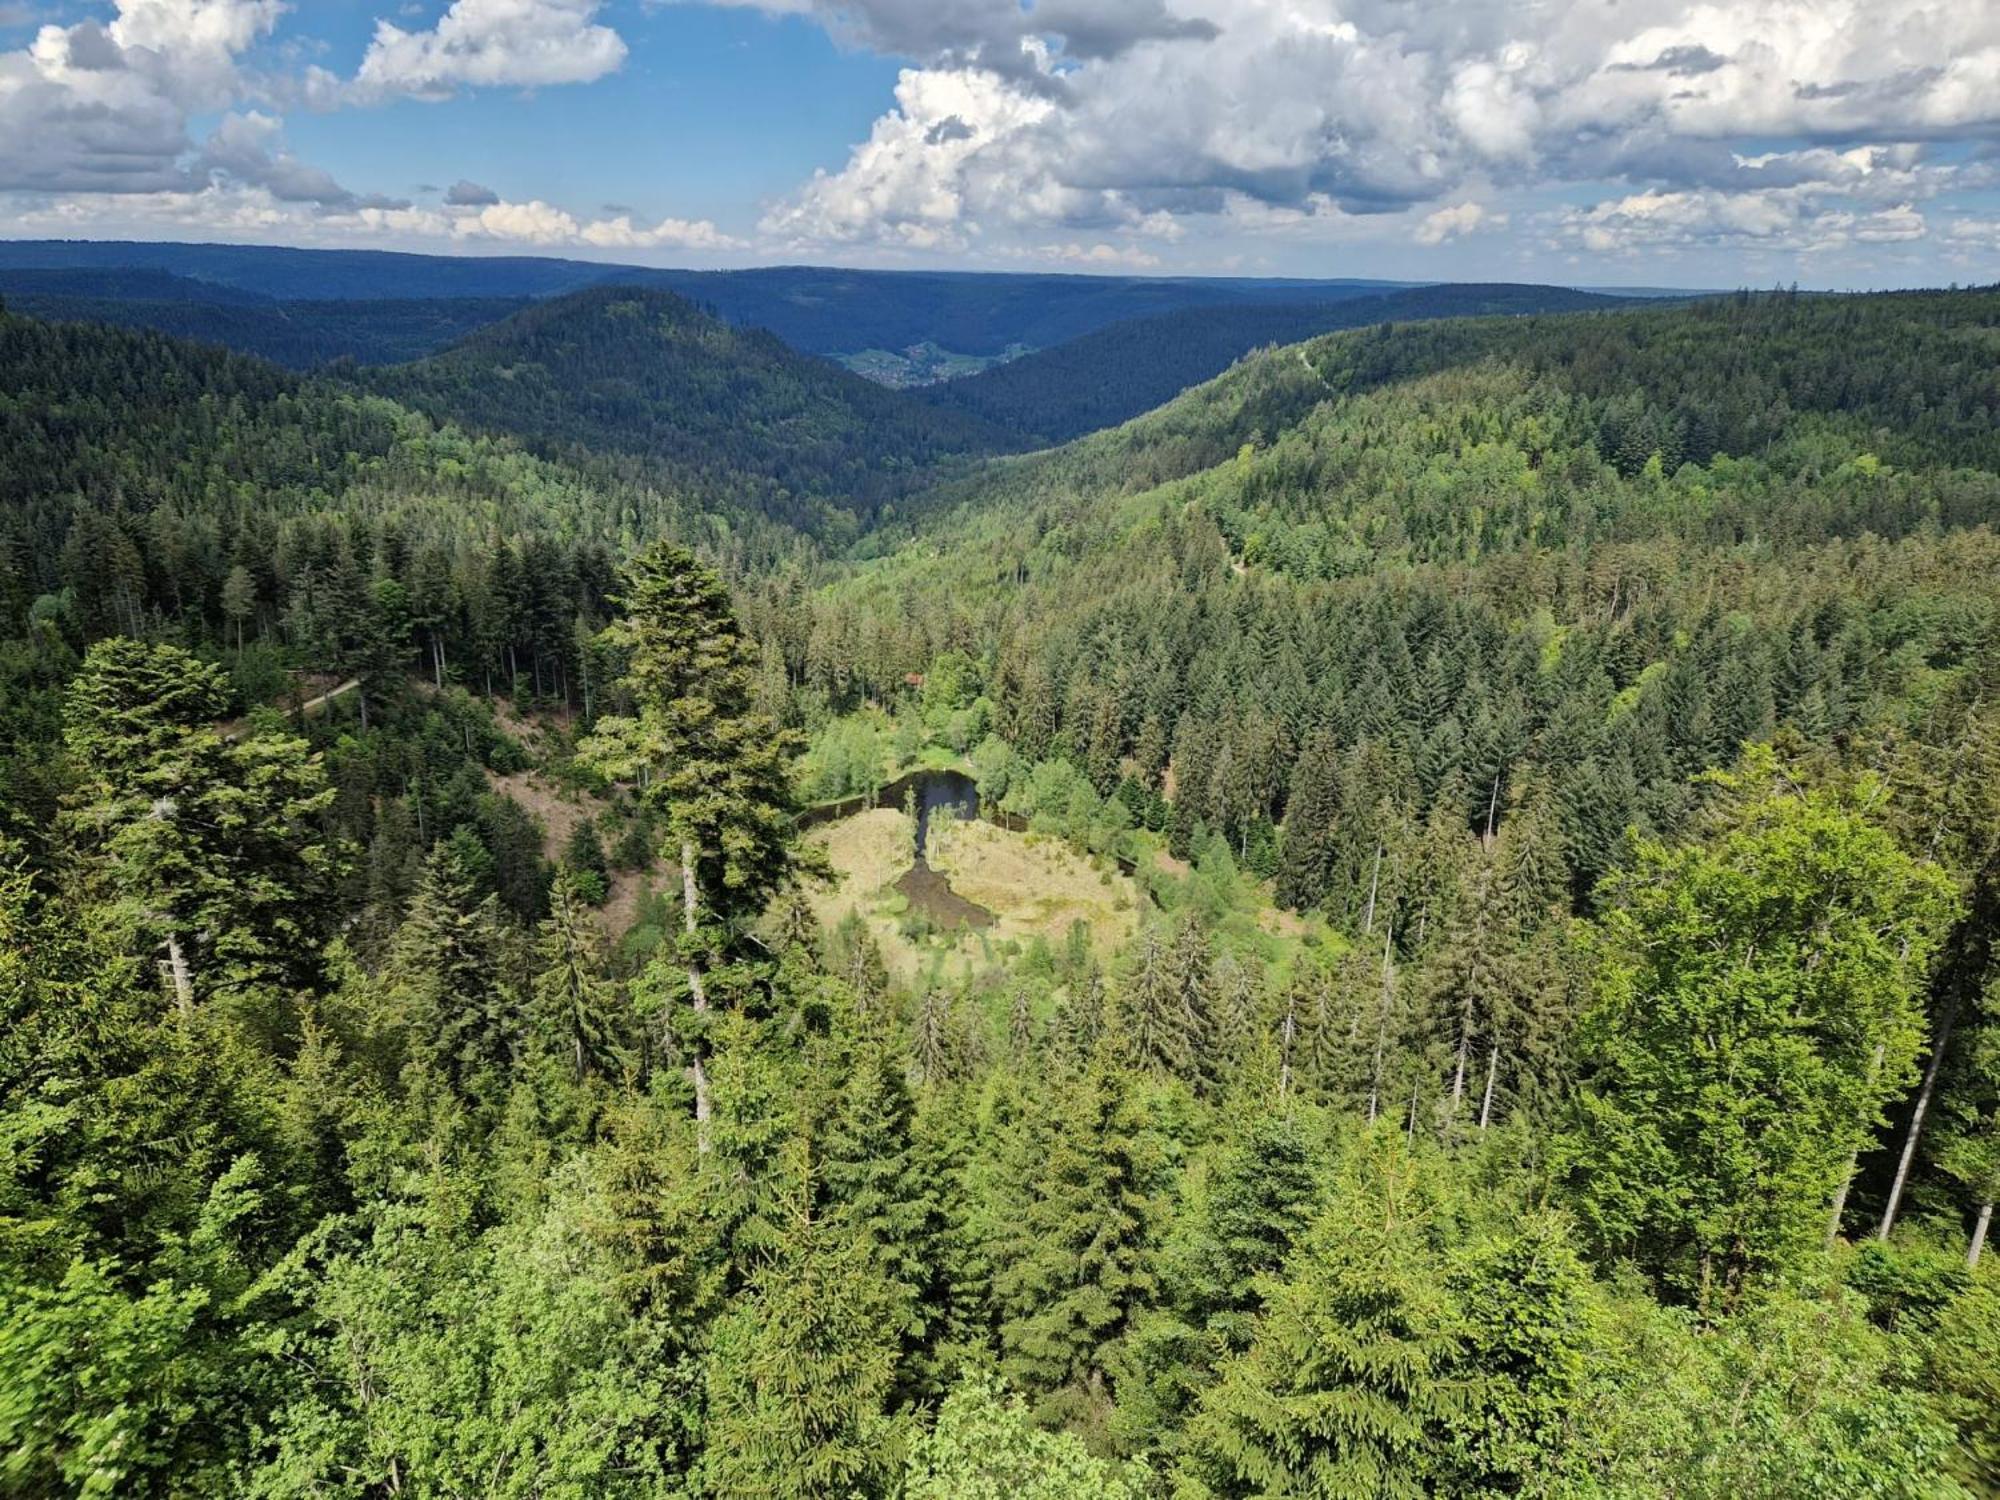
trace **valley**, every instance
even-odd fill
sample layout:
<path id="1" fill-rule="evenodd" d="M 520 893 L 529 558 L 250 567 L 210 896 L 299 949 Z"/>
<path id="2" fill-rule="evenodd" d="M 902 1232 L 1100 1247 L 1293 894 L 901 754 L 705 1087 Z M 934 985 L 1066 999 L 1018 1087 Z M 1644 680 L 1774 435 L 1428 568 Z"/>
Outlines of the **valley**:
<path id="1" fill-rule="evenodd" d="M 1555 286 L 836 271 L 657 272 L 575 262 L 100 245 L 51 268 L 23 243 L 0 262 L 0 1494 L 944 1497 L 1991 1495 L 2000 1292 L 1988 1239 L 2000 1158 L 2000 291 L 1622 297 Z M 925 351 L 853 373 L 859 350 Z"/>

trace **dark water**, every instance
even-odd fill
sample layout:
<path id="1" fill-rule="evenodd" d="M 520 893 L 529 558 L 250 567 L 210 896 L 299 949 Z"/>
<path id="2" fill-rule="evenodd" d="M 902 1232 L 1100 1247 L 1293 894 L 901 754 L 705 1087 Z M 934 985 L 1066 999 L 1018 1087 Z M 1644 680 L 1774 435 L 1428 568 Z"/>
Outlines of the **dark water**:
<path id="1" fill-rule="evenodd" d="M 906 787 L 914 796 L 916 819 L 915 847 L 917 858 L 921 861 L 926 853 L 931 814 L 939 808 L 950 808 L 959 821 L 969 821 L 979 816 L 980 801 L 975 781 L 959 771 L 919 772 L 899 783 L 894 802 L 887 805 L 902 806 Z"/>
<path id="2" fill-rule="evenodd" d="M 801 824 L 815 826 L 849 817 L 873 807 L 904 808 L 906 798 L 915 806 L 916 826 L 913 866 L 895 883 L 912 907 L 925 913 L 937 926 L 948 930 L 989 927 L 997 920 L 992 912 L 952 891 L 947 878 L 932 868 L 925 859 L 931 816 L 937 809 L 949 807 L 960 821 L 979 817 L 980 801 L 975 780 L 955 770 L 919 770 L 890 783 L 871 796 L 859 796 L 812 808 L 802 815 Z"/>

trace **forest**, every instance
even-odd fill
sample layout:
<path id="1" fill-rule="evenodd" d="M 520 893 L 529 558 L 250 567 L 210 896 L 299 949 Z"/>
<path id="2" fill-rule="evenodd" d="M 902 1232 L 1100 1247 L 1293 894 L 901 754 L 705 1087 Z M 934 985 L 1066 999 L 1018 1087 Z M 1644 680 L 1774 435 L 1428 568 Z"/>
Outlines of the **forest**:
<path id="1" fill-rule="evenodd" d="M 1038 429 L 875 386 L 659 290 L 593 288 L 538 303 L 412 362 L 307 373 L 156 332 L 0 312 L 0 1496 L 684 1497 L 688 1500 L 1346 1500 L 1350 1497 L 2000 1496 L 2000 689 L 2000 289 L 1836 297 L 1786 293 L 1365 323 L 1254 351 L 1151 412 L 1026 453 Z M 900 790 L 930 775 L 977 788 L 961 815 Z M 1178 342 L 1127 328 L 1121 347 L 1179 360 Z"/>

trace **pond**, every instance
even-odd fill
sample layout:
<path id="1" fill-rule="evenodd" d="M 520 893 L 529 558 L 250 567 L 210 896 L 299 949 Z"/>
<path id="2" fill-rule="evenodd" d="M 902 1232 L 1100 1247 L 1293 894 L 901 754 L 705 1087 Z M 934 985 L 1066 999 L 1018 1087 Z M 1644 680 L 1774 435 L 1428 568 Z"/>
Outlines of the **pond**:
<path id="1" fill-rule="evenodd" d="M 915 771 L 888 784 L 872 795 L 863 795 L 811 808 L 801 816 L 801 826 L 812 827 L 836 821 L 876 807 L 902 808 L 908 803 L 914 810 L 916 821 L 913 865 L 894 883 L 913 909 L 923 912 L 936 926 L 948 930 L 991 927 L 996 920 L 994 913 L 952 891 L 947 878 L 930 866 L 925 857 L 932 814 L 947 807 L 959 821 L 977 819 L 981 805 L 975 780 L 958 770 L 925 770 Z"/>

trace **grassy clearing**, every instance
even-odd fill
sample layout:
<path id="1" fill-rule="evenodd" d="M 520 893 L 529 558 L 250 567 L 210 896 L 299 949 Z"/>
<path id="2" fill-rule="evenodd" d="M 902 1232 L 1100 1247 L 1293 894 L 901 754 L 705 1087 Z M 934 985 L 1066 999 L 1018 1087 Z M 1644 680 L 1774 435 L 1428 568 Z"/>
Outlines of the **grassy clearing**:
<path id="1" fill-rule="evenodd" d="M 879 942 L 891 972 L 908 983 L 932 973 L 963 978 L 1002 963 L 1038 939 L 1061 943 L 1075 921 L 1087 923 L 1097 951 L 1108 959 L 1136 930 L 1143 893 L 1111 863 L 1079 854 L 1054 838 L 1011 832 L 985 822 L 959 823 L 935 832 L 929 860 L 960 895 L 992 911 L 996 924 L 981 931 L 935 932 L 917 918 L 894 884 L 911 865 L 911 822 L 899 809 L 877 808 L 813 831 L 809 840 L 825 849 L 837 879 L 812 897 L 820 921 L 835 925 L 851 912 L 860 913 Z"/>
<path id="2" fill-rule="evenodd" d="M 1074 921 L 1088 923 L 1097 952 L 1109 958 L 1136 930 L 1142 896 L 1135 884 L 1109 860 L 1080 854 L 1059 840 L 1030 833 L 1015 833 L 986 822 L 956 823 L 933 839 L 930 860 L 960 895 L 993 911 L 999 920 L 987 935 L 994 941 L 1045 939 L 1053 945 L 1064 939 Z"/>

